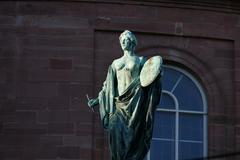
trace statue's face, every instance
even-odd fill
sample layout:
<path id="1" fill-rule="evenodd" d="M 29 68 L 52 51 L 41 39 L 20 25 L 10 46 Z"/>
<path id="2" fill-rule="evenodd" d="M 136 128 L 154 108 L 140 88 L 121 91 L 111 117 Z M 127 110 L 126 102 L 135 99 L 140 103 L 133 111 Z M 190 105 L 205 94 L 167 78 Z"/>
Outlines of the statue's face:
<path id="1" fill-rule="evenodd" d="M 122 38 L 120 42 L 121 46 L 121 48 L 124 50 L 131 50 L 131 42 L 129 38 L 125 36 L 123 37 Z"/>

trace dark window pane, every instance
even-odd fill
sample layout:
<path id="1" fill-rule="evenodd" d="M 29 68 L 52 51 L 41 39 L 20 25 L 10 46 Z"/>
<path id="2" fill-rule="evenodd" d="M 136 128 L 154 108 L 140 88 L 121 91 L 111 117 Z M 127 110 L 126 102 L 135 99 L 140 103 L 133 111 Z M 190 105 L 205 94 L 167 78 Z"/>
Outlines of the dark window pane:
<path id="1" fill-rule="evenodd" d="M 165 93 L 162 93 L 162 96 L 160 101 L 160 105 L 157 107 L 161 108 L 170 109 L 175 109 L 175 105 L 174 100 L 171 96 Z"/>
<path id="2" fill-rule="evenodd" d="M 175 113 L 163 112 L 157 111 L 155 114 L 155 120 L 154 124 L 153 137 L 157 138 L 174 139 L 175 135 Z"/>
<path id="3" fill-rule="evenodd" d="M 179 109 L 186 110 L 199 111 L 203 111 L 203 107 L 202 98 L 199 90 L 195 84 L 194 84 L 192 80 L 185 76 L 183 76 L 183 77 L 175 89 L 173 93 L 176 96 L 179 103 Z"/>
<path id="4" fill-rule="evenodd" d="M 175 158 L 175 145 L 174 141 L 155 140 L 152 140 L 150 152 L 150 159 L 153 160 L 174 160 Z"/>
<path id="5" fill-rule="evenodd" d="M 179 160 L 188 160 L 196 158 L 202 158 L 203 156 L 203 144 L 201 143 L 194 143 L 184 142 L 180 142 L 179 145 Z"/>
<path id="6" fill-rule="evenodd" d="M 203 115 L 184 114 L 180 114 L 179 121 L 179 139 L 182 140 L 202 141 L 203 141 Z"/>
<path id="7" fill-rule="evenodd" d="M 171 91 L 173 87 L 182 73 L 179 72 L 170 68 L 164 67 L 163 69 L 162 84 L 163 90 Z"/>

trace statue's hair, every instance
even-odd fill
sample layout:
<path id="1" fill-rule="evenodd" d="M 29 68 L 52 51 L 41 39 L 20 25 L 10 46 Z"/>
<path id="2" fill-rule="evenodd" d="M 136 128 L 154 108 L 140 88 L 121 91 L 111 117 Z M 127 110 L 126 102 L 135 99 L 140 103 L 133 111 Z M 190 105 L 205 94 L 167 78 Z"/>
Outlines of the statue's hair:
<path id="1" fill-rule="evenodd" d="M 137 40 L 135 36 L 131 31 L 127 30 L 126 30 L 122 33 L 121 34 L 119 38 L 120 42 L 124 36 L 125 36 L 130 39 L 130 41 L 134 44 L 134 48 L 137 44 Z"/>

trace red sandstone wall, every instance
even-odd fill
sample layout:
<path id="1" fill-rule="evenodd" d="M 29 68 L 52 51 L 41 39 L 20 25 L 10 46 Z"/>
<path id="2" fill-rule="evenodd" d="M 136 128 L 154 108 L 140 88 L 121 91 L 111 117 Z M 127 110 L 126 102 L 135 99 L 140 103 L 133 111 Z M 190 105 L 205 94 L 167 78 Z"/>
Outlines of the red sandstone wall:
<path id="1" fill-rule="evenodd" d="M 150 3 L 130 3 L 126 2 L 114 3 L 58 2 L 0 2 L 0 159 L 29 160 L 73 159 L 84 160 L 108 160 L 107 136 L 100 125 L 98 113 L 93 113 L 87 108 L 85 94 L 96 96 L 106 75 L 107 68 L 114 58 L 121 56 L 121 52 L 118 42 L 118 34 L 127 28 L 136 33 L 139 43 L 137 50 L 140 55 L 151 56 L 155 54 L 161 54 L 167 63 L 180 64 L 193 73 L 203 85 L 208 99 L 208 149 L 209 155 L 219 154 L 236 151 L 240 149 L 240 90 L 240 17 L 237 11 L 232 12 L 220 11 L 203 7 L 200 9 L 183 6 L 179 9 L 177 4 L 166 6 L 159 4 L 155 6 Z"/>

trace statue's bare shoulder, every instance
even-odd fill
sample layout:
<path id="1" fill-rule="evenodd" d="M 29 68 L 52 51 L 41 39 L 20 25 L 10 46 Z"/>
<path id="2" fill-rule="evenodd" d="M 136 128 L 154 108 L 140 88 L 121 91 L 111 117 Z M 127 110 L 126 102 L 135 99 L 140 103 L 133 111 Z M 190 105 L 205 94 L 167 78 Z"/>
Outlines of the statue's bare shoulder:
<path id="1" fill-rule="evenodd" d="M 121 57 L 117 59 L 115 59 L 112 63 L 112 67 L 116 70 L 120 70 L 125 66 L 124 61 L 122 57 Z"/>
<path id="2" fill-rule="evenodd" d="M 142 56 L 140 57 L 139 57 L 141 66 L 142 68 L 147 59 L 145 58 L 147 57 Z"/>

